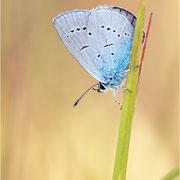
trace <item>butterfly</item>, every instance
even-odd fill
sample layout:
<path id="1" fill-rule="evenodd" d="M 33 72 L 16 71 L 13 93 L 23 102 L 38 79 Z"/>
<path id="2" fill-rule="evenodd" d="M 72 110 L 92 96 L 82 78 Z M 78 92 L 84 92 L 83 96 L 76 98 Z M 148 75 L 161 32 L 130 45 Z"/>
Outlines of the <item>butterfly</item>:
<path id="1" fill-rule="evenodd" d="M 96 8 L 91 10 L 75 10 L 60 14 L 53 19 L 54 26 L 59 36 L 66 47 L 73 56 L 84 69 L 92 76 L 99 81 L 99 82 L 88 89 L 76 102 L 73 106 L 76 106 L 85 94 L 91 89 L 97 90 L 99 92 L 105 92 L 108 88 L 113 90 L 113 97 L 122 109 L 122 106 L 115 97 L 117 94 L 122 93 L 126 90 L 131 91 L 124 86 L 120 85 L 126 80 L 127 72 L 135 68 L 128 69 L 129 62 L 133 39 L 136 22 L 136 17 L 130 12 L 125 9 L 117 7 L 100 6 Z M 122 88 L 125 90 L 118 92 L 118 88 Z M 98 85 L 97 89 L 93 88 Z"/>

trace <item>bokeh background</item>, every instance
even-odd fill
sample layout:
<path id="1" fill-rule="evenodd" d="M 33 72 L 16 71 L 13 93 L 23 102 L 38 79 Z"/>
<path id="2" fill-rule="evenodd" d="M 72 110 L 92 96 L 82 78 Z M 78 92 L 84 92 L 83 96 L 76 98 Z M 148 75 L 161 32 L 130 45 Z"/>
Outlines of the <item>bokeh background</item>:
<path id="1" fill-rule="evenodd" d="M 52 19 L 60 13 L 74 9 L 91 9 L 99 5 L 122 6 L 137 15 L 140 0 L 91 0 L 87 1 L 79 0 L 2 0 L 2 7 L 2 180 L 110 180 L 112 177 L 116 147 L 121 112 L 118 105 L 114 102 L 111 91 L 104 94 L 99 94 L 93 91 L 89 92 L 77 107 L 73 109 L 73 104 L 86 89 L 98 81 L 86 73 L 69 53 L 60 40 L 53 26 Z M 146 31 L 149 15 L 153 11 L 153 18 L 143 69 L 136 106 L 136 111 L 133 121 L 127 175 L 127 180 L 158 180 L 178 165 L 178 38 L 178 0 L 171 1 L 167 0 L 146 0 L 146 15 L 144 27 Z M 122 102 L 122 95 L 118 98 Z"/>

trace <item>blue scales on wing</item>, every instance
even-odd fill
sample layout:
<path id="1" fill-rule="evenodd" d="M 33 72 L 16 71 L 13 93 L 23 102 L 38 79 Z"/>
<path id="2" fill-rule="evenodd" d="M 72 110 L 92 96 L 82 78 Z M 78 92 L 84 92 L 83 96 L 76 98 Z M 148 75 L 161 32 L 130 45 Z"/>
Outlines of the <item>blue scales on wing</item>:
<path id="1" fill-rule="evenodd" d="M 118 74 L 126 70 L 128 66 L 129 62 L 131 49 L 133 40 L 134 32 L 134 28 L 131 23 L 135 17 L 124 10 L 120 11 L 111 7 L 104 7 L 93 10 L 89 16 L 87 28 L 89 34 L 88 39 L 89 47 L 91 47 L 92 55 L 95 60 L 96 65 L 103 76 L 106 80 L 106 82 L 113 77 Z M 116 80 L 121 81 L 121 78 Z M 122 77 L 122 82 L 124 79 Z M 120 82 L 116 84 L 120 84 Z"/>
<path id="2" fill-rule="evenodd" d="M 110 79 L 114 76 L 121 73 L 127 69 L 129 62 L 134 33 L 134 29 L 136 21 L 136 17 L 129 12 L 121 8 L 101 6 L 97 8 L 89 11 L 87 10 L 76 10 L 61 14 L 53 20 L 57 32 L 65 45 L 70 52 L 80 64 L 88 73 L 101 82 L 108 83 Z M 120 84 L 124 79 L 122 75 L 122 79 L 116 79 L 114 80 L 116 84 Z"/>

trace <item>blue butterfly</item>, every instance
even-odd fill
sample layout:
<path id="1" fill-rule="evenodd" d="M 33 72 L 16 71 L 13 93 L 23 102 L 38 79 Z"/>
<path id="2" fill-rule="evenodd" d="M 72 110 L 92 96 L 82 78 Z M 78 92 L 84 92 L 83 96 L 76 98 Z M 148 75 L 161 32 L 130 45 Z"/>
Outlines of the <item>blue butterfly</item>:
<path id="1" fill-rule="evenodd" d="M 95 9 L 91 10 L 75 10 L 61 14 L 55 18 L 54 18 L 53 22 L 57 32 L 62 41 L 69 51 L 84 69 L 92 76 L 100 82 L 94 85 L 87 90 L 76 102 L 73 106 L 76 106 L 83 96 L 91 89 L 97 90 L 99 92 L 105 92 L 109 88 L 114 90 L 113 97 L 118 104 L 122 107 L 115 97 L 115 95 L 123 92 L 126 90 L 131 91 L 124 86 L 120 86 L 126 79 L 126 72 L 127 72 L 135 68 L 128 69 L 129 62 L 133 39 L 134 35 L 134 31 L 136 23 L 136 17 L 131 13 L 123 8 L 115 7 L 100 6 Z M 118 88 L 122 88 L 125 90 L 118 93 Z M 98 86 L 98 89 L 94 89 L 95 86 Z"/>

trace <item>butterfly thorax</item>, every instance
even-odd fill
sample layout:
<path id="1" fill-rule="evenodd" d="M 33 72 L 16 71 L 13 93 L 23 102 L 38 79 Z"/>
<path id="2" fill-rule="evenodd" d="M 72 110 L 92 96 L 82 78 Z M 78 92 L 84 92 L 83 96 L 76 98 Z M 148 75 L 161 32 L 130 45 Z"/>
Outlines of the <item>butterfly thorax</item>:
<path id="1" fill-rule="evenodd" d="M 113 89 L 118 88 L 122 82 L 124 82 L 126 78 L 126 75 L 123 73 L 118 73 L 120 74 L 115 73 L 114 76 L 108 77 L 108 78 L 106 77 L 105 79 L 106 83 L 102 82 L 101 81 L 99 87 L 101 91 L 99 92 L 102 92 L 106 89 L 108 88 Z"/>

